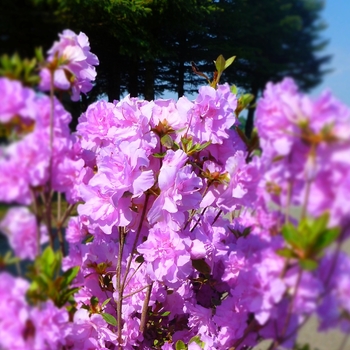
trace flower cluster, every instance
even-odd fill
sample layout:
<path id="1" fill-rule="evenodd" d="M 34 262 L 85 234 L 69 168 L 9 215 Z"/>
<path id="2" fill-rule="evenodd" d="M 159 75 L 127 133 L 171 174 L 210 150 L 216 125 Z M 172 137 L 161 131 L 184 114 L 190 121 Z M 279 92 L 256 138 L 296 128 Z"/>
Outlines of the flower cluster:
<path id="1" fill-rule="evenodd" d="M 257 345 L 261 339 L 273 339 L 275 346 L 293 347 L 298 327 L 310 314 L 318 315 L 322 329 L 339 326 L 348 332 L 350 308 L 346 292 L 350 284 L 350 258 L 339 249 L 349 234 L 350 207 L 346 197 L 350 184 L 350 110 L 327 93 L 315 101 L 300 93 L 291 79 L 268 85 L 257 107 L 256 125 L 260 138 L 260 151 L 253 155 L 238 132 L 239 124 L 236 114 L 238 99 L 227 84 L 201 88 L 194 102 L 187 99 L 146 101 L 128 96 L 112 103 L 101 100 L 91 104 L 81 116 L 75 133 L 70 133 L 68 126 L 70 117 L 58 100 L 39 95 L 13 81 L 1 78 L 0 85 L 5 101 L 0 110 L 0 121 L 6 125 L 15 120 L 18 125 L 27 124 L 31 128 L 14 128 L 10 145 L 3 146 L 0 153 L 0 201 L 14 205 L 0 222 L 0 227 L 17 257 L 34 261 L 29 270 L 32 283 L 4 272 L 0 273 L 0 304 L 5 311 L 0 316 L 0 347 L 6 349 L 173 349 L 177 347 L 192 349 L 244 349 Z M 49 53 L 48 64 L 41 74 L 44 91 L 51 83 L 61 89 L 73 89 L 73 99 L 90 89 L 98 59 L 91 53 L 86 35 L 64 31 Z M 63 252 L 68 244 L 69 252 L 63 257 L 48 248 L 41 252 L 47 242 L 54 246 L 55 234 L 51 210 L 54 199 L 57 195 L 57 236 Z M 67 212 L 61 213 L 61 196 L 68 203 Z M 67 219 L 64 243 L 61 228 Z M 76 216 L 70 215 L 74 206 L 77 210 Z"/>
<path id="2" fill-rule="evenodd" d="M 43 68 L 40 73 L 41 79 L 40 88 L 44 91 L 49 91 L 51 88 L 51 75 L 53 75 L 53 84 L 55 88 L 62 90 L 71 90 L 72 95 L 71 99 L 78 102 L 81 92 L 86 93 L 92 89 L 92 82 L 96 77 L 96 71 L 94 66 L 98 65 L 99 61 L 96 55 L 90 52 L 90 47 L 88 38 L 82 31 L 78 36 L 72 30 L 65 30 L 59 35 L 60 40 L 54 43 L 53 47 L 49 50 L 47 60 L 48 66 Z"/>

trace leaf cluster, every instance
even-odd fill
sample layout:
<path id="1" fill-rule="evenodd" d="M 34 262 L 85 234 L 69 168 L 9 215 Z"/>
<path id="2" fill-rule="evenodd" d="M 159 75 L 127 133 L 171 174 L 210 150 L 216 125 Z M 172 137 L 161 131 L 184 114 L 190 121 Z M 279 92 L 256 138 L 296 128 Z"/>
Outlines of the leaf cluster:
<path id="1" fill-rule="evenodd" d="M 11 56 L 5 54 L 0 57 L 0 75 L 8 78 L 12 80 L 17 80 L 22 82 L 24 86 L 33 87 L 37 86 L 40 81 L 40 78 L 38 74 L 38 65 L 43 59 L 42 49 L 38 48 L 35 53 L 37 57 L 30 59 L 26 58 L 22 59 L 17 52 Z"/>
<path id="2" fill-rule="evenodd" d="M 33 264 L 28 269 L 27 277 L 32 281 L 27 293 L 28 301 L 34 305 L 47 300 L 51 299 L 57 307 L 62 307 L 69 303 L 73 306 L 74 302 L 73 295 L 80 289 L 76 287 L 71 287 L 72 282 L 79 272 L 79 267 L 77 266 L 69 269 L 63 273 L 61 273 L 61 266 L 62 256 L 60 251 L 55 252 L 50 246 L 47 246 L 40 256 L 38 255 Z"/>
<path id="3" fill-rule="evenodd" d="M 290 223 L 286 223 L 282 228 L 282 234 L 289 247 L 278 250 L 278 254 L 285 257 L 297 259 L 301 267 L 306 270 L 315 270 L 318 266 L 318 259 L 323 253 L 325 248 L 329 246 L 336 240 L 339 235 L 340 231 L 339 227 L 328 228 L 329 214 L 327 213 L 317 218 L 305 218 L 301 219 L 297 227 Z"/>

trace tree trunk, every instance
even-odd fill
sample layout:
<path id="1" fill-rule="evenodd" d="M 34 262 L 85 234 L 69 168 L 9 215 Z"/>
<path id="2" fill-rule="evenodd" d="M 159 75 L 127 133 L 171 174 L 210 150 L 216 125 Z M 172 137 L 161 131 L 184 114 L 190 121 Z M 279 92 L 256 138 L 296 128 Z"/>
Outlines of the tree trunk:
<path id="1" fill-rule="evenodd" d="M 254 120 L 255 108 L 249 108 L 248 110 L 248 114 L 246 123 L 245 128 L 245 134 L 248 139 L 250 139 L 254 126 Z M 253 94 L 255 98 L 255 103 L 257 99 L 258 89 L 257 87 L 252 87 L 252 94 Z"/>
<path id="2" fill-rule="evenodd" d="M 138 87 L 138 75 L 139 71 L 138 67 L 138 63 L 137 59 L 133 59 L 129 68 L 129 74 L 128 91 L 131 97 L 138 97 L 139 92 Z"/>
<path id="3" fill-rule="evenodd" d="M 180 62 L 179 60 L 178 71 L 178 99 L 182 97 L 184 94 L 184 81 L 185 67 L 184 62 L 182 59 Z"/>
<path id="4" fill-rule="evenodd" d="M 186 37 L 184 33 L 183 32 L 179 34 L 178 61 L 178 77 L 177 88 L 178 98 L 181 98 L 184 94 L 184 90 L 185 70 L 185 60 L 184 58 L 186 55 L 187 46 L 186 41 Z"/>
<path id="5" fill-rule="evenodd" d="M 144 95 L 145 99 L 149 101 L 154 100 L 154 61 L 152 60 L 150 61 L 146 61 L 145 64 L 146 71 L 145 72 L 145 78 Z"/>
<path id="6" fill-rule="evenodd" d="M 108 89 L 107 93 L 108 95 L 108 99 L 111 103 L 114 100 L 119 100 L 120 98 L 120 80 L 121 82 L 120 76 L 120 72 L 119 65 L 120 67 L 117 57 L 120 55 L 118 55 L 115 60 L 111 60 L 111 69 L 109 70 L 110 74 L 107 79 Z"/>

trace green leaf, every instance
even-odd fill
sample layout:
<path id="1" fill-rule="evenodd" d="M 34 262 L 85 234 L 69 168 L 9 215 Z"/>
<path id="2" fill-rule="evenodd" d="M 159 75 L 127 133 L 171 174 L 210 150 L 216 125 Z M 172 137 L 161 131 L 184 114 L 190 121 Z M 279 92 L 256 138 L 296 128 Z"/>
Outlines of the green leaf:
<path id="1" fill-rule="evenodd" d="M 301 259 L 299 262 L 300 265 L 303 270 L 311 271 L 316 269 L 318 267 L 318 263 L 314 260 L 310 259 Z"/>
<path id="2" fill-rule="evenodd" d="M 198 152 L 203 150 L 211 144 L 211 141 L 207 141 L 209 142 L 206 142 L 200 145 L 198 145 L 197 150 Z"/>
<path id="3" fill-rule="evenodd" d="M 161 152 L 163 153 L 155 153 L 153 155 L 152 153 L 153 157 L 158 158 L 164 158 L 166 154 L 166 152 Z"/>
<path id="4" fill-rule="evenodd" d="M 166 311 L 160 315 L 163 317 L 168 316 L 170 313 L 170 311 Z"/>
<path id="5" fill-rule="evenodd" d="M 244 107 L 245 107 L 251 103 L 254 99 L 254 95 L 249 93 L 247 94 L 245 94 L 240 97 L 240 101 Z"/>
<path id="6" fill-rule="evenodd" d="M 282 228 L 282 234 L 285 239 L 291 246 L 300 248 L 304 245 L 301 244 L 301 238 L 299 234 L 298 230 L 295 226 L 290 223 L 286 223 Z"/>
<path id="7" fill-rule="evenodd" d="M 112 298 L 109 298 L 107 299 L 102 303 L 101 308 L 104 308 L 109 302 Z"/>
<path id="8" fill-rule="evenodd" d="M 99 302 L 98 297 L 94 296 L 93 295 L 90 299 L 90 302 L 91 306 L 95 307 L 97 306 Z"/>
<path id="9" fill-rule="evenodd" d="M 312 258 L 314 259 L 321 255 L 323 249 L 327 247 L 335 241 L 340 233 L 339 227 L 327 228 L 329 219 L 329 213 L 325 213 L 317 218 L 305 218 L 300 221 L 298 229 L 300 238 L 301 245 L 305 254 L 304 255 L 305 258 Z"/>
<path id="10" fill-rule="evenodd" d="M 330 245 L 336 240 L 340 233 L 340 228 L 338 227 L 334 227 L 336 228 L 329 229 L 323 232 L 322 235 L 320 235 L 315 243 L 314 248 L 317 252 L 321 251 L 322 250 Z"/>
<path id="11" fill-rule="evenodd" d="M 171 149 L 173 146 L 174 142 L 172 138 L 168 134 L 164 135 L 161 139 L 161 144 L 168 149 Z"/>
<path id="12" fill-rule="evenodd" d="M 321 233 L 327 229 L 327 227 L 329 219 L 329 213 L 327 212 L 325 213 L 316 219 L 312 220 L 310 220 L 310 223 L 311 229 L 315 234 L 317 236 Z"/>
<path id="13" fill-rule="evenodd" d="M 187 348 L 187 347 L 183 341 L 182 340 L 178 340 L 175 345 L 175 349 L 178 350 L 186 350 Z"/>
<path id="14" fill-rule="evenodd" d="M 215 62 L 216 70 L 220 73 L 224 71 L 226 62 L 223 56 L 221 55 L 220 55 Z"/>
<path id="15" fill-rule="evenodd" d="M 0 268 L 3 265 L 9 265 L 14 264 L 18 262 L 20 262 L 20 258 L 13 256 L 12 252 L 11 251 L 7 251 L 3 257 L 1 255 L 0 258 Z"/>
<path id="16" fill-rule="evenodd" d="M 276 252 L 278 255 L 283 257 L 290 258 L 294 258 L 296 257 L 295 253 L 291 250 L 287 248 L 282 248 L 284 249 L 278 249 Z"/>
<path id="17" fill-rule="evenodd" d="M 296 350 L 311 350 L 310 346 L 309 344 L 299 345 L 301 344 L 296 344 L 293 349 Z M 315 350 L 317 350 L 316 348 Z"/>
<path id="18" fill-rule="evenodd" d="M 62 287 L 64 288 L 70 285 L 71 283 L 77 275 L 79 271 L 80 267 L 78 266 L 68 269 L 62 276 L 63 280 Z"/>
<path id="19" fill-rule="evenodd" d="M 204 259 L 195 259 L 197 260 L 192 260 L 192 265 L 196 270 L 205 275 L 210 275 L 211 271 L 210 266 L 206 263 Z"/>
<path id="20" fill-rule="evenodd" d="M 47 246 L 43 252 L 40 259 L 42 263 L 43 262 L 47 264 L 45 265 L 51 266 L 54 264 L 55 260 L 55 255 L 53 249 L 49 246 Z"/>
<path id="21" fill-rule="evenodd" d="M 201 340 L 199 336 L 198 335 L 193 337 L 192 337 L 189 342 L 189 344 L 193 343 L 193 342 L 197 344 L 202 348 L 204 347 L 205 343 L 202 341 Z"/>
<path id="22" fill-rule="evenodd" d="M 234 56 L 230 57 L 230 58 L 226 60 L 225 64 L 224 69 L 228 68 L 234 61 L 236 57 L 237 56 Z"/>
<path id="23" fill-rule="evenodd" d="M 113 326 L 117 326 L 117 321 L 114 316 L 108 313 L 103 313 L 101 314 L 104 320 L 109 324 Z"/>
<path id="24" fill-rule="evenodd" d="M 85 244 L 93 242 L 94 238 L 94 235 L 90 234 L 88 234 L 83 240 L 82 244 Z"/>
<path id="25" fill-rule="evenodd" d="M 61 292 L 55 301 L 55 305 L 59 307 L 63 307 L 68 301 L 73 302 L 74 302 L 73 295 L 78 292 L 80 288 L 78 287 L 74 287 L 76 288 L 67 289 Z"/>
<path id="26" fill-rule="evenodd" d="M 232 94 L 237 95 L 238 91 L 238 89 L 236 85 L 232 85 L 230 88 Z"/>
<path id="27" fill-rule="evenodd" d="M 173 149 L 175 151 L 179 149 L 180 149 L 180 147 L 178 143 L 174 142 Z"/>

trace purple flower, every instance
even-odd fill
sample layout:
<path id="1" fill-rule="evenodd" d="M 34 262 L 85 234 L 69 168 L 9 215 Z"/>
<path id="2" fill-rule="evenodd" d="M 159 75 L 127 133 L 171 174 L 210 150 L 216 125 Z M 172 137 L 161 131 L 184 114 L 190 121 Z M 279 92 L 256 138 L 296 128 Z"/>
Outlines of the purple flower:
<path id="1" fill-rule="evenodd" d="M 0 308 L 4 311 L 0 313 L 0 348 L 21 350 L 26 349 L 26 340 L 23 336 L 28 318 L 30 310 L 25 298 L 25 294 L 30 284 L 25 280 L 21 278 L 15 278 L 11 275 L 5 272 L 0 274 Z"/>
<path id="2" fill-rule="evenodd" d="M 72 329 L 70 333 L 67 337 L 67 344 L 70 349 L 78 350 L 88 350 L 105 348 L 106 342 L 111 342 L 117 344 L 117 338 L 116 334 L 109 329 L 107 323 L 105 322 L 100 314 L 95 314 L 89 315 L 89 311 L 85 309 L 80 309 L 75 312 L 74 316 Z"/>
<path id="3" fill-rule="evenodd" d="M 208 349 L 212 348 L 213 342 L 213 338 L 215 337 L 217 330 L 215 323 L 213 321 L 213 310 L 210 308 L 206 308 L 198 304 L 194 304 L 191 302 L 187 302 L 185 310 L 189 315 L 188 321 L 188 325 L 190 329 L 195 330 L 199 337 L 205 343 L 205 347 Z M 195 346 L 191 348 L 196 349 Z M 200 347 L 197 349 L 201 349 Z"/>
<path id="4" fill-rule="evenodd" d="M 310 128 L 315 134 L 324 132 L 327 128 L 331 128 L 331 134 L 340 140 L 349 140 L 350 136 L 350 108 L 335 98 L 330 91 L 325 91 L 314 101 L 310 101 L 309 107 L 307 111 L 306 116 Z"/>
<path id="5" fill-rule="evenodd" d="M 82 114 L 79 119 L 79 123 L 77 127 L 78 134 L 84 139 L 84 148 L 91 149 L 97 145 L 101 145 L 103 141 L 105 142 L 109 139 L 107 135 L 111 127 L 118 125 L 119 121 L 116 116 L 116 106 L 113 104 L 102 100 L 89 105 L 85 113 Z"/>
<path id="6" fill-rule="evenodd" d="M 119 150 L 112 147 L 106 148 L 97 160 L 98 173 L 90 179 L 88 185 L 82 185 L 80 190 L 82 198 L 86 203 L 78 207 L 79 214 L 88 216 L 92 220 L 97 222 L 105 233 L 110 233 L 113 225 L 125 226 L 131 222 L 132 218 L 132 212 L 130 209 L 132 198 L 141 197 L 146 190 L 153 186 L 154 182 L 154 178 L 152 170 L 145 170 L 149 163 L 146 153 L 140 146 L 140 142 L 136 141 L 129 143 L 125 141 L 120 146 Z"/>
<path id="7" fill-rule="evenodd" d="M 285 155 L 289 153 L 292 141 L 297 131 L 296 123 L 303 115 L 300 110 L 300 96 L 296 85 L 293 80 L 289 78 L 285 78 L 281 83 L 277 84 L 268 83 L 264 92 L 263 98 L 259 100 L 256 112 L 256 119 L 255 123 L 259 134 L 261 145 L 264 150 L 271 147 L 275 153 Z"/>
<path id="8" fill-rule="evenodd" d="M 245 266 L 242 267 L 236 280 L 234 288 L 231 292 L 233 296 L 240 300 L 240 305 L 246 310 L 255 314 L 256 320 L 261 324 L 265 324 L 270 317 L 271 311 L 276 304 L 280 302 L 286 289 L 286 285 L 280 277 L 281 272 L 284 266 L 284 260 L 274 252 L 274 248 L 270 247 L 268 242 L 264 242 L 260 237 L 254 235 L 250 235 L 245 238 L 238 238 L 236 250 L 241 252 L 245 258 Z"/>
<path id="9" fill-rule="evenodd" d="M 8 209 L 6 215 L 0 223 L 0 228 L 8 237 L 10 246 L 14 251 L 16 255 L 22 259 L 29 259 L 34 260 L 38 253 L 38 230 L 36 218 L 26 207 L 16 207 Z M 47 240 L 46 232 L 44 226 L 40 226 L 40 243 L 45 243 Z"/>
<path id="10" fill-rule="evenodd" d="M 152 224 L 158 221 L 163 221 L 169 224 L 173 221 L 173 228 L 181 226 L 185 217 L 182 211 L 189 209 L 193 209 L 199 206 L 201 197 L 198 191 L 202 188 L 202 181 L 192 170 L 190 165 L 184 165 L 189 157 L 181 150 L 174 151 L 168 150 L 162 164 L 158 178 L 158 182 L 161 192 L 154 202 L 148 214 L 148 221 Z M 180 212 L 178 208 L 182 208 Z"/>
<path id="11" fill-rule="evenodd" d="M 181 237 L 175 232 L 169 229 L 166 224 L 156 224 L 150 231 L 147 240 L 137 247 L 138 252 L 143 255 L 146 262 L 148 262 L 148 272 L 153 280 L 163 281 L 164 282 L 171 285 L 177 285 L 191 273 L 192 269 L 188 243 L 185 239 Z"/>
<path id="12" fill-rule="evenodd" d="M 226 164 L 221 166 L 211 161 L 205 161 L 203 168 L 208 175 L 214 176 L 214 174 L 219 174 L 221 179 L 219 183 L 213 182 L 209 182 L 208 190 L 202 200 L 201 207 L 205 207 L 209 205 L 216 205 L 225 212 L 229 212 L 241 207 L 244 205 L 250 206 L 256 201 L 256 188 L 259 178 L 259 162 L 246 163 L 246 153 L 240 150 L 226 159 Z"/>
<path id="13" fill-rule="evenodd" d="M 89 39 L 82 31 L 78 36 L 72 30 L 65 30 L 59 35 L 60 40 L 55 42 L 51 49 L 48 52 L 48 60 L 50 68 L 43 68 L 41 72 L 41 81 L 40 88 L 44 91 L 48 91 L 50 87 L 51 76 L 50 69 L 53 69 L 54 74 L 53 78 L 55 87 L 62 90 L 66 90 L 71 89 L 72 93 L 72 101 L 78 101 L 81 92 L 86 93 L 92 89 L 92 82 L 96 76 L 95 66 L 99 64 L 97 56 L 90 52 Z"/>
<path id="14" fill-rule="evenodd" d="M 140 331 L 140 320 L 137 318 L 128 317 L 126 321 L 123 326 L 122 333 L 123 341 L 124 345 L 123 348 L 132 350 L 136 344 L 136 346 L 143 340 L 143 336 L 141 332 Z"/>
<path id="15" fill-rule="evenodd" d="M 30 316 L 31 321 L 35 330 L 34 333 L 34 337 L 32 347 L 34 349 L 42 349 L 44 350 L 57 349 L 66 344 L 65 338 L 69 333 L 70 329 L 68 312 L 64 308 L 58 309 L 50 300 L 40 305 L 40 307 L 32 308 Z"/>
<path id="16" fill-rule="evenodd" d="M 13 119 L 14 117 L 19 116 L 24 124 L 30 123 L 34 118 L 34 113 L 33 102 L 35 95 L 34 91 L 31 89 L 23 87 L 21 83 L 17 81 L 10 80 L 7 78 L 0 78 L 0 93 L 1 97 L 0 112 L 0 123 L 7 123 Z"/>
<path id="17" fill-rule="evenodd" d="M 219 85 L 217 89 L 208 86 L 204 86 L 200 88 L 198 96 L 194 102 L 191 109 L 187 110 L 188 128 L 188 134 L 195 136 L 195 141 L 201 143 L 210 141 L 214 144 L 222 144 L 223 140 L 229 137 L 227 130 L 234 125 L 236 121 L 235 112 L 237 105 L 237 100 L 235 95 L 231 93 L 229 85 L 225 84 L 226 85 Z"/>
<path id="18" fill-rule="evenodd" d="M 338 327 L 345 333 L 350 332 L 350 324 L 348 315 L 350 314 L 350 302 L 349 298 L 350 282 L 350 278 L 349 274 L 350 268 L 350 257 L 346 254 L 342 252 L 329 251 L 321 261 L 320 265 L 317 271 L 317 276 L 322 282 L 324 289 L 323 297 L 317 311 L 320 322 L 319 330 L 324 331 Z"/>
<path id="19" fill-rule="evenodd" d="M 154 106 L 152 110 L 152 118 L 150 122 L 153 128 L 161 124 L 164 131 L 174 132 L 178 132 L 180 130 L 184 128 L 187 120 L 185 113 L 179 113 L 179 104 L 175 103 L 175 101 L 171 100 L 154 100 Z"/>
<path id="20" fill-rule="evenodd" d="M 216 335 L 217 340 L 220 345 L 220 348 L 226 348 L 230 346 L 235 340 L 241 338 L 243 334 L 246 327 L 246 323 L 248 315 L 248 312 L 242 309 L 239 305 L 239 300 L 229 296 L 216 308 L 216 312 L 212 319 L 218 327 L 218 331 Z"/>

